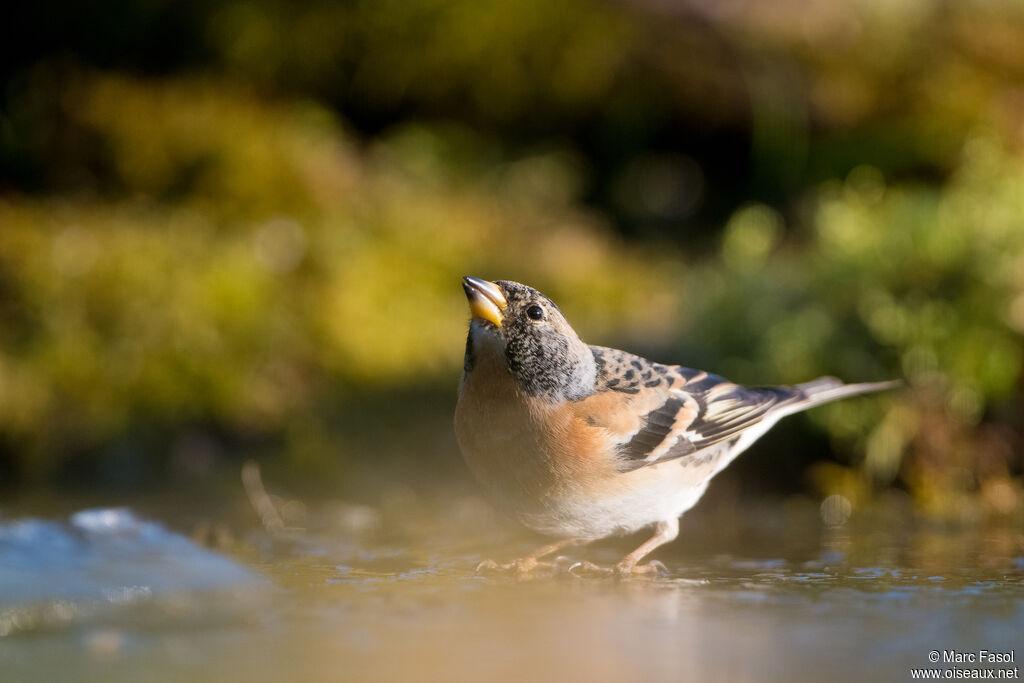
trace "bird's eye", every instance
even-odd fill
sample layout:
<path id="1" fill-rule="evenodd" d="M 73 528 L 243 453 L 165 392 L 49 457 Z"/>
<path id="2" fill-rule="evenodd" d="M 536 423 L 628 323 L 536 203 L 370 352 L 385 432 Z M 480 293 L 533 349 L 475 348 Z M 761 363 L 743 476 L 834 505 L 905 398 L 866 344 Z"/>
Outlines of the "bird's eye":
<path id="1" fill-rule="evenodd" d="M 537 321 L 543 319 L 544 315 L 544 311 L 540 306 L 536 305 L 531 305 L 526 312 L 528 317 L 533 320 Z"/>

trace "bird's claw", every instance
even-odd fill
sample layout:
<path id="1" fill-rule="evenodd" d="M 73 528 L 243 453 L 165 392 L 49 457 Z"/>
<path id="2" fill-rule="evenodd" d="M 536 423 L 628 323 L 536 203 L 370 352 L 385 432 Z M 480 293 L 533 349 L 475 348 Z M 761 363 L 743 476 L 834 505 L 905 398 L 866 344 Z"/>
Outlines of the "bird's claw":
<path id="1" fill-rule="evenodd" d="M 478 564 L 475 570 L 477 574 L 513 572 L 520 575 L 528 574 L 539 566 L 553 566 L 551 563 L 541 562 L 531 557 L 515 559 L 510 562 L 500 564 L 491 559 L 484 560 Z"/>
<path id="2" fill-rule="evenodd" d="M 620 563 L 612 567 L 603 566 L 587 561 L 578 561 L 568 567 L 568 573 L 578 576 L 591 575 L 626 577 L 638 574 L 654 574 L 665 575 L 669 573 L 667 567 L 657 560 L 641 565 L 636 565 L 625 563 Z"/>
<path id="3" fill-rule="evenodd" d="M 612 574 L 613 570 L 609 567 L 601 566 L 589 561 L 584 560 L 575 562 L 568 567 L 567 572 L 575 576 L 594 575 L 600 575 L 604 576 Z"/>
<path id="4" fill-rule="evenodd" d="M 499 570 L 503 567 L 491 559 L 486 559 L 478 564 L 475 570 L 475 574 L 482 574 L 489 571 Z"/>
<path id="5" fill-rule="evenodd" d="M 621 563 L 615 567 L 617 572 L 620 576 L 626 576 L 636 574 L 656 574 L 664 576 L 669 574 L 668 568 L 660 561 L 654 560 L 648 563 L 629 566 Z"/>
<path id="6" fill-rule="evenodd" d="M 549 564 L 558 572 L 568 573 L 577 562 L 568 556 L 562 555 L 558 556 Z"/>

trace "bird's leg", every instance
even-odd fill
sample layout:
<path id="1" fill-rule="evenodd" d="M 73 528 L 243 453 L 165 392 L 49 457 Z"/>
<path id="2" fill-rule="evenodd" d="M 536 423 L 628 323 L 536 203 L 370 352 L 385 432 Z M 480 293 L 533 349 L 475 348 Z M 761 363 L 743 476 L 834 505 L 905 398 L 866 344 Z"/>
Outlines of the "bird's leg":
<path id="1" fill-rule="evenodd" d="M 541 546 L 531 553 L 523 557 L 501 565 L 491 560 L 485 560 L 478 565 L 476 571 L 480 572 L 484 570 L 514 570 L 520 573 L 528 573 L 540 564 L 540 559 L 566 547 L 584 544 L 589 541 L 573 538 L 567 538 Z"/>
<path id="2" fill-rule="evenodd" d="M 658 547 L 672 541 L 678 536 L 679 522 L 677 517 L 657 523 L 655 530 L 655 534 L 632 552 L 624 557 L 616 566 L 615 571 L 622 576 L 635 573 L 648 573 L 658 571 L 667 571 L 665 567 L 661 562 L 655 561 L 639 566 L 638 562 Z"/>
<path id="3" fill-rule="evenodd" d="M 613 567 L 601 566 L 588 561 L 577 562 L 569 567 L 569 572 L 577 575 L 584 574 L 611 575 L 627 576 L 633 574 L 643 574 L 657 572 L 667 572 L 667 568 L 660 562 L 655 561 L 642 565 L 638 565 L 639 561 L 658 547 L 675 539 L 678 535 L 678 519 L 673 519 L 660 522 L 655 526 L 655 534 Z"/>

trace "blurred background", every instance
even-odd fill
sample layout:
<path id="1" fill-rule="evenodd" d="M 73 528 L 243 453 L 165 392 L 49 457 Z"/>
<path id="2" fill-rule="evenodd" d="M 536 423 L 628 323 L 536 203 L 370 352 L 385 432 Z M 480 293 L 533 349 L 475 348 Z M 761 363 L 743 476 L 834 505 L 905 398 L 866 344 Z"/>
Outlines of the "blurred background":
<path id="1" fill-rule="evenodd" d="M 372 500 L 397 483 L 416 491 L 473 490 L 450 428 L 468 317 L 460 276 L 521 280 L 551 295 L 588 342 L 625 348 L 659 360 L 708 369 L 743 383 L 794 383 L 831 373 L 851 382 L 903 378 L 907 387 L 885 396 L 845 401 L 787 421 L 724 474 L 711 493 L 732 504 L 741 494 L 843 500 L 855 511 L 891 499 L 920 515 L 950 522 L 1022 517 L 1024 299 L 1024 5 L 983 0 L 806 2 L 392 0 L 118 0 L 94 3 L 45 0 L 9 7 L 0 34 L 0 493 L 6 499 L 237 491 L 241 463 L 256 459 L 267 480 L 298 495 Z"/>

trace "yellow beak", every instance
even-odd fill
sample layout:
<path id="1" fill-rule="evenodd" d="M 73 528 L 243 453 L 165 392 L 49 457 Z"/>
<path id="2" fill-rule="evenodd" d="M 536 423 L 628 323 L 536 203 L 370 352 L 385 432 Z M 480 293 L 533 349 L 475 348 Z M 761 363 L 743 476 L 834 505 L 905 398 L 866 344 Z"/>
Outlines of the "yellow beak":
<path id="1" fill-rule="evenodd" d="M 474 277 L 466 276 L 463 280 L 463 285 L 473 317 L 488 321 L 500 328 L 503 320 L 503 312 L 507 306 L 507 302 L 500 288 L 494 283 Z"/>

